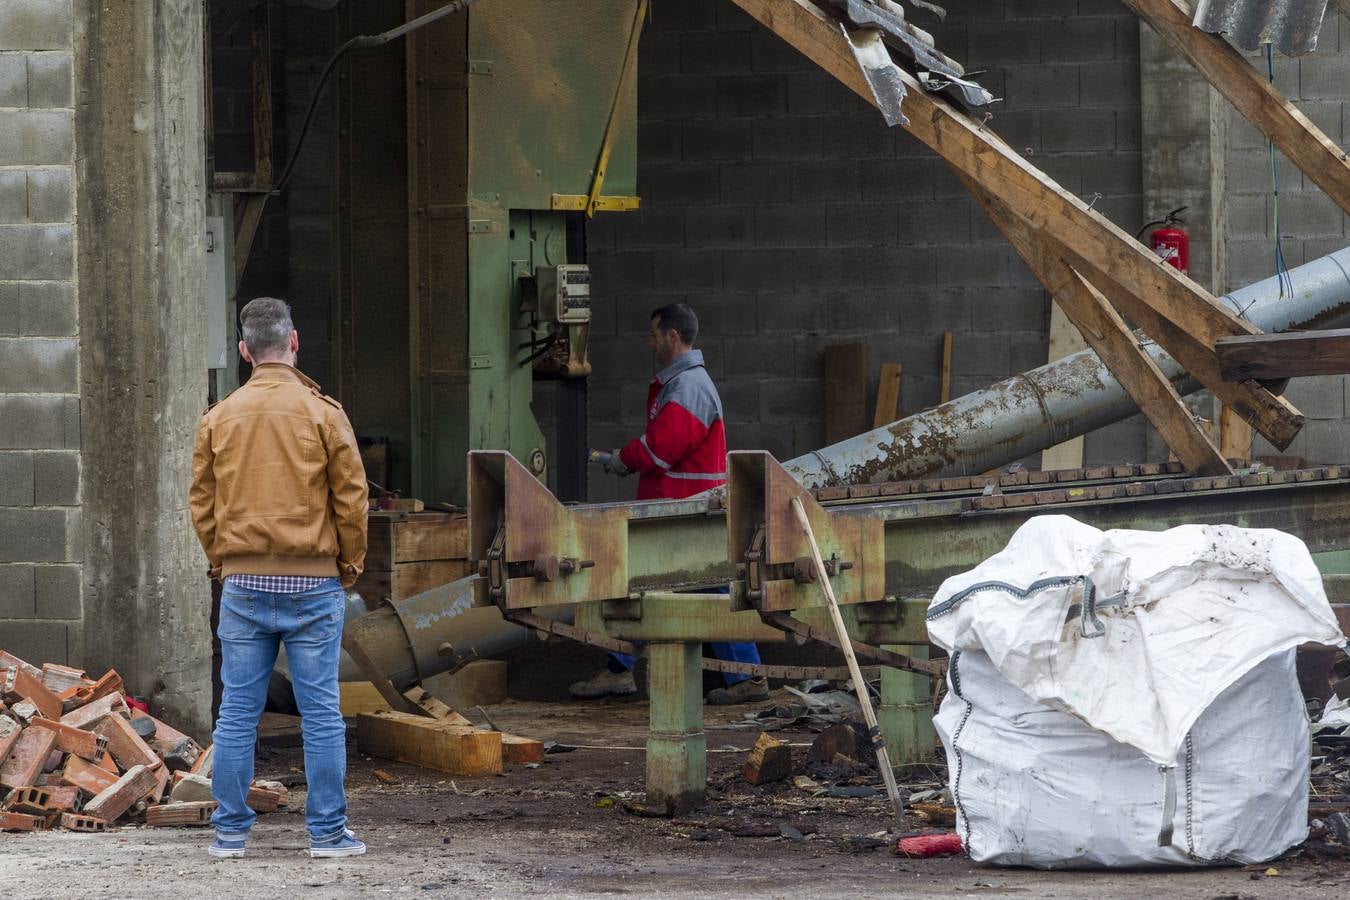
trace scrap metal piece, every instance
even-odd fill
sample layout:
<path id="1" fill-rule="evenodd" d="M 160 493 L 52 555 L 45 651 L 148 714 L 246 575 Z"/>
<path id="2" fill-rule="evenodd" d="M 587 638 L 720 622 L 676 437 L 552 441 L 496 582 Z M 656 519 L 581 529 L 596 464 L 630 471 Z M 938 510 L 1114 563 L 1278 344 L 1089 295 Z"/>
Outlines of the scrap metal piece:
<path id="1" fill-rule="evenodd" d="M 846 0 L 845 12 L 850 21 L 861 27 L 875 27 L 883 33 L 883 42 L 896 46 L 919 66 L 941 77 L 933 81 L 934 85 L 930 90 L 936 92 L 954 88 L 949 94 L 969 108 L 988 106 L 995 99 L 990 92 L 965 77 L 965 70 L 960 64 L 944 55 L 933 46 L 931 37 L 907 23 L 896 13 L 863 0 Z M 928 84 L 926 73 L 919 73 L 920 80 Z"/>
<path id="2" fill-rule="evenodd" d="M 1226 35 L 1242 49 L 1252 51 L 1272 42 L 1282 54 L 1289 56 L 1303 55 L 1315 50 L 1328 0 L 1216 0 L 1198 0 L 1194 11 L 1193 25 L 1209 33 Z"/>
<path id="3" fill-rule="evenodd" d="M 945 8 L 924 0 L 909 0 L 910 3 L 917 8 L 925 10 L 933 14 L 941 21 L 946 21 L 947 12 Z"/>
<path id="4" fill-rule="evenodd" d="M 999 101 L 988 90 L 968 79 L 937 75 L 927 72 L 920 72 L 918 78 L 925 89 L 932 93 L 945 93 L 969 108 L 988 106 Z"/>
<path id="5" fill-rule="evenodd" d="M 909 125 L 908 119 L 903 113 L 901 105 L 907 92 L 899 69 L 887 50 L 879 31 L 869 28 L 851 31 L 841 24 L 841 29 L 888 126 Z"/>

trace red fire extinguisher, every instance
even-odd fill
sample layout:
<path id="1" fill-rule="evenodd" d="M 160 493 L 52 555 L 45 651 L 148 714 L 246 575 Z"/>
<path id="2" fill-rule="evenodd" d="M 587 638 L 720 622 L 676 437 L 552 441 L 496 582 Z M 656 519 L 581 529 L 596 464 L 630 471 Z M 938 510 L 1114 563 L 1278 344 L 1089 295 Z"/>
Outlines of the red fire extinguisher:
<path id="1" fill-rule="evenodd" d="M 1189 274 L 1189 236 L 1182 226 L 1185 222 L 1179 217 L 1188 207 L 1184 206 L 1168 213 L 1164 220 L 1150 222 L 1141 229 L 1137 237 L 1155 225 L 1162 226 L 1153 230 L 1149 236 L 1149 246 L 1159 257 L 1184 274 Z"/>

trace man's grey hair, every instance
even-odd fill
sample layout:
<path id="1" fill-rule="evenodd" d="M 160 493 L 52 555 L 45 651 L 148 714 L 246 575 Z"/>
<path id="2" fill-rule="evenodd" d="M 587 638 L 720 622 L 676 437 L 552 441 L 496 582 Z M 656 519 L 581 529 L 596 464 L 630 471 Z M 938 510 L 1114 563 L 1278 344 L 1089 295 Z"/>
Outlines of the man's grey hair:
<path id="1" fill-rule="evenodd" d="M 246 304 L 240 313 L 241 338 L 246 345 L 250 354 L 255 360 L 283 355 L 289 350 L 289 335 L 294 330 L 290 306 L 285 301 L 271 297 L 258 297 Z"/>

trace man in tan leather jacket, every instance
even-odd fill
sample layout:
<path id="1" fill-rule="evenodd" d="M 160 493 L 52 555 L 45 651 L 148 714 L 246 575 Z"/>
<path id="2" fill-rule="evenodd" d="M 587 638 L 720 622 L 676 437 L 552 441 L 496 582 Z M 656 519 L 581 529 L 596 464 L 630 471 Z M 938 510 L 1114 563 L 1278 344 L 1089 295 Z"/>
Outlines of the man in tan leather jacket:
<path id="1" fill-rule="evenodd" d="M 253 778 L 256 731 L 280 643 L 284 643 L 302 726 L 308 791 L 306 815 L 312 857 L 359 855 L 366 848 L 346 826 L 344 725 L 340 714 L 337 674 L 346 591 L 362 572 L 367 542 L 368 488 L 354 433 L 342 408 L 295 367 L 299 343 L 286 302 L 262 296 L 242 309 L 240 355 L 254 367 L 249 382 L 204 413 L 197 435 L 190 500 L 193 523 L 208 560 L 211 577 L 223 581 L 218 637 L 221 643 L 223 696 L 215 730 L 212 787 L 218 806 L 213 816 L 217 836 L 207 851 L 217 858 L 242 857 L 255 815 L 244 801 Z"/>

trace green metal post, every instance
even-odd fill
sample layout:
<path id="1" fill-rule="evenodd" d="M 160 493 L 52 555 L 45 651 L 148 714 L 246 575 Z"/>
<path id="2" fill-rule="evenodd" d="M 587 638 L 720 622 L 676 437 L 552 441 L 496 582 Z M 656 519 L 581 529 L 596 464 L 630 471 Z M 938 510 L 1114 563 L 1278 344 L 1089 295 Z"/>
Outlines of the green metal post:
<path id="1" fill-rule="evenodd" d="M 919 765 L 929 763 L 933 754 L 935 731 L 932 720 L 931 681 L 928 677 L 884 666 L 881 669 L 881 703 L 878 710 L 878 721 L 892 761 L 895 766 Z M 908 655 L 917 659 L 928 659 L 929 651 L 927 645 L 907 645 L 891 644 L 882 646 L 887 650 Z"/>
<path id="2" fill-rule="evenodd" d="M 647 796 L 650 803 L 678 812 L 702 805 L 706 789 L 706 738 L 703 732 L 701 643 L 675 643 L 651 643 L 647 649 L 651 731 L 647 746 Z"/>

